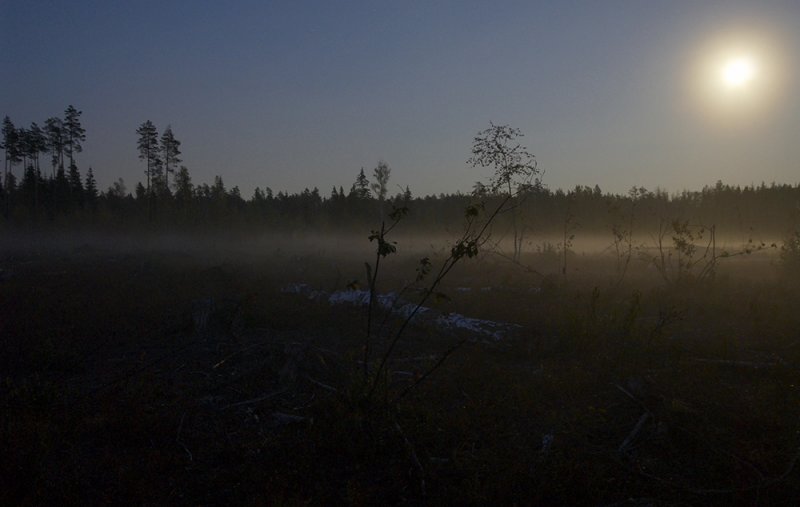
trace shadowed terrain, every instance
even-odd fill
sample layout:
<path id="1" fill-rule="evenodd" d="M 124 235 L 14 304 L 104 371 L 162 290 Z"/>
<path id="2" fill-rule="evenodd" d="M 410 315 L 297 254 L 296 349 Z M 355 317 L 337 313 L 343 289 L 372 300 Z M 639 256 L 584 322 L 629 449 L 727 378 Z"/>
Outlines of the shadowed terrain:
<path id="1" fill-rule="evenodd" d="M 638 264 L 622 284 L 613 282 L 613 258 L 599 254 L 577 256 L 571 276 L 534 274 L 488 253 L 453 270 L 431 311 L 516 324 L 520 328 L 496 340 L 477 339 L 467 331 L 412 323 L 389 362 L 388 394 L 416 382 L 455 344 L 464 343 L 397 405 L 353 406 L 360 383 L 366 308 L 285 289 L 298 282 L 322 292 L 343 291 L 363 270 L 350 256 L 302 251 L 244 255 L 222 252 L 206 255 L 154 248 L 134 250 L 85 243 L 81 246 L 10 252 L 3 256 L 0 302 L 2 344 L 3 502 L 11 504 L 73 503 L 421 503 L 620 503 L 630 498 L 655 504 L 740 503 L 791 504 L 800 492 L 797 473 L 799 397 L 796 380 L 800 356 L 796 285 L 774 254 L 760 262 L 752 257 L 730 259 L 713 281 L 667 284 Z M 402 255 L 393 260 L 381 283 L 383 292 L 396 291 L 414 270 L 414 259 Z M 527 254 L 522 262 L 547 267 L 545 254 Z M 757 277 L 738 276 L 744 270 L 762 270 Z M 387 342 L 379 333 L 376 351 Z M 387 330 L 399 318 L 389 316 Z"/>

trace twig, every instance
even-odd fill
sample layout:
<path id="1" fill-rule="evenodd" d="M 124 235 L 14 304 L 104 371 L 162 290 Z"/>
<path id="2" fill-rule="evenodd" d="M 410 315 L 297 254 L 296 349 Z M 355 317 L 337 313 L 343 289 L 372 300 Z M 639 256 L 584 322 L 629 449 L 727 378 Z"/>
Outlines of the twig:
<path id="1" fill-rule="evenodd" d="M 393 403 L 397 403 L 407 394 L 434 372 L 442 365 L 447 358 L 459 348 L 466 343 L 466 340 L 461 340 L 454 345 L 443 354 L 435 364 L 412 384 L 407 387 L 398 395 L 394 398 Z"/>
<path id="2" fill-rule="evenodd" d="M 218 362 L 214 365 L 213 365 L 212 369 L 216 369 L 223 364 L 228 360 L 238 354 L 244 352 L 253 348 L 261 344 L 256 343 L 244 348 L 235 351 L 224 358 Z"/>
<path id="3" fill-rule="evenodd" d="M 181 435 L 184 421 L 186 413 L 184 412 L 181 417 L 181 418 L 177 432 L 175 442 L 179 445 L 184 449 L 188 456 L 190 462 L 193 461 L 193 455 L 181 439 Z"/>
<path id="4" fill-rule="evenodd" d="M 443 262 L 430 285 L 424 292 L 414 308 L 404 320 L 397 331 L 384 354 L 374 375 L 372 386 L 367 395 L 368 400 L 372 397 L 378 386 L 379 380 L 388 360 L 392 354 L 396 346 L 410 322 L 423 306 L 429 297 L 433 295 L 437 287 L 447 275 L 464 256 L 472 257 L 469 248 L 473 248 L 477 251 L 481 247 L 489 240 L 487 230 L 505 205 L 510 201 L 513 195 L 507 195 L 477 231 L 473 231 L 473 219 L 468 219 L 467 226 L 462 236 L 451 249 L 451 253 Z"/>
<path id="5" fill-rule="evenodd" d="M 544 278 L 544 275 L 535 269 L 528 266 L 524 264 L 518 260 L 514 259 L 503 253 L 499 249 L 499 243 L 496 243 L 493 248 L 489 252 L 506 260 L 530 273 L 538 276 Z"/>
<path id="6" fill-rule="evenodd" d="M 619 453 L 625 453 L 628 449 L 638 437 L 642 430 L 647 420 L 651 415 L 649 411 L 645 411 L 639 419 L 637 423 L 632 430 L 619 447 L 618 450 Z"/>
<path id="7" fill-rule="evenodd" d="M 420 482 L 420 489 L 421 495 L 424 501 L 426 494 L 425 471 L 418 457 L 414 447 L 403 431 L 398 422 L 395 421 L 395 427 L 396 429 L 403 439 L 412 461 L 419 474 Z"/>
<path id="8" fill-rule="evenodd" d="M 613 386 L 619 390 L 628 397 L 635 402 L 648 413 L 651 413 L 648 407 L 632 394 L 627 390 L 621 386 L 615 383 L 612 383 Z"/>
<path id="9" fill-rule="evenodd" d="M 431 355 L 415 357 L 399 358 L 394 360 L 395 363 L 410 362 L 414 362 L 429 361 L 435 359 L 437 359 L 438 355 L 431 354 Z"/>
<path id="10" fill-rule="evenodd" d="M 306 376 L 307 380 L 308 380 L 314 384 L 325 389 L 334 393 L 338 393 L 337 389 L 333 387 L 316 380 L 311 377 L 307 375 Z"/>
<path id="11" fill-rule="evenodd" d="M 244 405 L 258 403 L 267 400 L 284 393 L 289 389 L 285 388 L 280 390 L 255 398 L 227 405 L 222 409 L 226 409 Z"/>
<path id="12" fill-rule="evenodd" d="M 307 417 L 299 416 L 293 414 L 289 414 L 281 412 L 273 412 L 272 416 L 276 423 L 280 425 L 287 425 L 293 423 L 299 423 L 304 422 L 309 419 Z"/>
<path id="13" fill-rule="evenodd" d="M 178 354 L 199 343 L 200 340 L 193 340 L 183 346 L 157 357 L 142 365 L 136 368 L 134 368 L 112 380 L 104 383 L 94 388 L 82 396 L 83 401 L 87 400 L 90 396 L 95 394 L 120 382 L 127 380 L 144 371 L 155 364 L 166 359 L 177 356 Z"/>

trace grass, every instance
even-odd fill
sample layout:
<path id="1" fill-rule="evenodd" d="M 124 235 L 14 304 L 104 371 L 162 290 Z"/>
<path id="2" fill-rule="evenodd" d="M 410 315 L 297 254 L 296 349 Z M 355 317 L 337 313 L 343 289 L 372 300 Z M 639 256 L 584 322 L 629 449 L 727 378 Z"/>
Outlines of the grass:
<path id="1" fill-rule="evenodd" d="M 145 503 L 206 504 L 430 504 L 793 505 L 800 496 L 800 470 L 795 466 L 800 446 L 800 403 L 797 286 L 775 263 L 761 261 L 753 274 L 747 257 L 722 265 L 714 283 L 665 286 L 652 271 L 633 269 L 621 286 L 615 283 L 612 258 L 575 255 L 568 276 L 530 274 L 501 259 L 487 257 L 456 267 L 442 290 L 451 298 L 433 303 L 440 310 L 521 324 L 519 333 L 500 343 L 468 343 L 398 405 L 359 404 L 365 311 L 279 291 L 288 283 L 302 281 L 325 290 L 342 288 L 362 271 L 358 262 L 330 254 L 254 256 L 226 261 L 157 250 L 136 253 L 86 248 L 67 251 L 7 253 L 0 262 L 6 276 L 0 284 L 1 410 L 0 502 L 8 505 Z M 408 331 L 390 365 L 392 385 L 402 386 L 426 370 L 457 337 L 431 327 L 415 326 Z M 379 291 L 396 287 L 413 274 L 414 259 L 398 257 L 383 275 Z M 209 297 L 215 301 L 207 325 L 200 329 L 195 314 Z M 532 254 L 521 261 L 538 267 L 547 264 Z"/>

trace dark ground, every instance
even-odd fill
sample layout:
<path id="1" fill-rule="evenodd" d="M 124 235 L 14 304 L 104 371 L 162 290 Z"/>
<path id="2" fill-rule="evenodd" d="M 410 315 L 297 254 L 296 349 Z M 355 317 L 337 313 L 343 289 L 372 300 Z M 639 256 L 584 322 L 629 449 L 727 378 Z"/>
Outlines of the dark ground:
<path id="1" fill-rule="evenodd" d="M 603 259 L 582 258 L 568 278 L 534 275 L 497 259 L 474 260 L 454 272 L 442 291 L 448 296 L 435 303 L 439 310 L 520 324 L 520 330 L 498 343 L 420 325 L 410 327 L 390 362 L 391 379 L 366 403 L 361 366 L 366 310 L 280 292 L 288 283 L 302 281 L 324 290 L 342 289 L 362 272 L 360 260 L 275 253 L 265 262 L 254 256 L 230 262 L 158 250 L 136 253 L 82 247 L 48 252 L 6 252 L 0 259 L 0 432 L 0 503 L 5 505 L 116 504 L 294 504 L 797 505 L 800 497 L 800 312 L 797 283 L 773 263 L 762 263 L 763 277 L 736 276 L 746 265 L 734 265 L 712 283 L 671 285 L 633 276 L 621 286 L 591 272 Z M 426 373 L 454 342 L 468 341 L 425 381 L 396 404 L 382 401 Z M 382 281 L 386 291 L 413 274 L 413 262 L 400 259 Z M 378 357 L 386 341 L 373 344 Z M 539 267 L 546 259 L 528 259 Z"/>

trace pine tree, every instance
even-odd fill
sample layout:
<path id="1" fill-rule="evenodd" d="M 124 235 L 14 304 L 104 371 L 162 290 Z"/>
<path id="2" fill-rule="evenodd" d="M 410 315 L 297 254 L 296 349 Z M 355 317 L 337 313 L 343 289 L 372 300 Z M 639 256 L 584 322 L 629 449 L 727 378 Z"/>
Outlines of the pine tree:
<path id="1" fill-rule="evenodd" d="M 32 161 L 34 169 L 34 190 L 34 210 L 38 209 L 39 205 L 40 183 L 41 178 L 40 165 L 40 154 L 47 150 L 47 139 L 43 130 L 39 127 L 37 123 L 33 122 L 27 132 L 27 143 L 28 157 Z"/>
<path id="2" fill-rule="evenodd" d="M 214 200 L 222 202 L 227 194 L 222 177 L 219 175 L 214 176 L 214 182 L 211 188 L 211 195 Z"/>
<path id="3" fill-rule="evenodd" d="M 140 203 L 148 197 L 149 193 L 141 182 L 138 182 L 135 188 L 135 197 L 136 201 Z"/>
<path id="4" fill-rule="evenodd" d="M 56 176 L 53 182 L 54 207 L 56 212 L 65 213 L 69 208 L 71 193 L 71 187 L 70 182 L 65 172 L 61 167 L 57 171 Z"/>
<path id="5" fill-rule="evenodd" d="M 153 169 L 158 158 L 158 134 L 155 126 L 150 120 L 146 120 L 136 131 L 139 136 L 137 145 L 140 160 L 145 160 L 147 165 L 145 173 L 147 180 L 146 190 L 149 195 L 151 188 L 151 181 Z"/>
<path id="6" fill-rule="evenodd" d="M 8 180 L 8 175 L 14 165 L 21 161 L 20 154 L 20 146 L 19 132 L 14 125 L 10 118 L 6 116 L 3 121 L 2 134 L 2 145 L 5 155 L 4 180 Z"/>
<path id="7" fill-rule="evenodd" d="M 82 112 L 69 105 L 65 111 L 63 124 L 64 136 L 64 152 L 68 155 L 71 167 L 76 164 L 74 158 L 76 153 L 82 152 L 82 147 L 81 142 L 86 141 L 85 130 L 81 125 L 80 118 Z"/>
<path id="8" fill-rule="evenodd" d="M 154 124 L 149 119 L 140 125 L 136 132 L 139 136 L 137 146 L 139 153 L 139 158 L 146 161 L 146 170 L 145 172 L 147 180 L 146 194 L 148 197 L 148 218 L 152 219 L 153 206 L 152 197 L 152 189 L 151 185 L 153 177 L 153 172 L 159 159 L 158 154 L 158 133 Z M 137 200 L 140 198 L 137 186 Z"/>
<path id="9" fill-rule="evenodd" d="M 169 187 L 169 177 L 171 173 L 174 173 L 176 165 L 182 161 L 178 156 L 182 153 L 179 149 L 181 142 L 175 138 L 170 125 L 168 125 L 162 135 L 160 148 L 164 167 L 165 184 L 168 189 Z"/>
<path id="10" fill-rule="evenodd" d="M 30 151 L 29 145 L 30 145 L 29 141 L 30 137 L 27 129 L 21 127 L 17 129 L 17 144 L 16 149 L 19 157 L 22 162 L 23 178 L 28 168 L 28 159 Z"/>
<path id="11" fill-rule="evenodd" d="M 2 134 L 2 145 L 4 150 L 5 156 L 4 175 L 3 179 L 6 190 L 4 215 L 7 219 L 10 214 L 10 206 L 11 200 L 15 187 L 15 180 L 12 173 L 12 169 L 15 164 L 20 162 L 19 143 L 18 132 L 10 118 L 6 116 L 3 121 Z"/>
<path id="12" fill-rule="evenodd" d="M 36 198 L 35 194 L 36 182 L 36 177 L 33 165 L 28 165 L 23 172 L 23 177 L 20 186 L 21 202 L 23 206 L 27 208 L 30 213 L 34 213 L 36 206 Z"/>
<path id="13" fill-rule="evenodd" d="M 169 191 L 166 185 L 163 160 L 159 157 L 154 160 L 153 166 L 151 169 L 151 178 L 152 192 L 155 197 L 161 197 L 168 193 Z"/>
<path id="14" fill-rule="evenodd" d="M 28 144 L 29 156 L 33 161 L 37 176 L 40 174 L 40 164 L 39 162 L 40 154 L 46 152 L 47 148 L 47 140 L 45 133 L 37 123 L 33 122 L 28 130 Z"/>
<path id="15" fill-rule="evenodd" d="M 84 189 L 85 201 L 91 211 L 96 211 L 97 207 L 97 202 L 98 194 L 97 187 L 95 179 L 93 175 L 93 171 L 90 166 L 86 175 Z"/>
<path id="16" fill-rule="evenodd" d="M 353 199 L 360 200 L 365 200 L 370 198 L 370 186 L 369 182 L 364 173 L 364 169 L 362 167 L 354 183 L 351 188 L 349 196 Z"/>
<path id="17" fill-rule="evenodd" d="M 82 201 L 83 187 L 81 179 L 81 175 L 79 170 L 75 164 L 71 164 L 68 175 L 70 190 L 76 203 Z"/>
<path id="18" fill-rule="evenodd" d="M 186 166 L 181 166 L 175 177 L 175 197 L 177 202 L 181 205 L 186 205 L 191 201 L 193 194 L 193 186 L 189 172 Z"/>
<path id="19" fill-rule="evenodd" d="M 47 149 L 51 154 L 52 176 L 55 179 L 57 167 L 63 170 L 64 140 L 64 129 L 63 122 L 60 118 L 52 117 L 46 120 L 45 125 L 45 129 Z"/>

